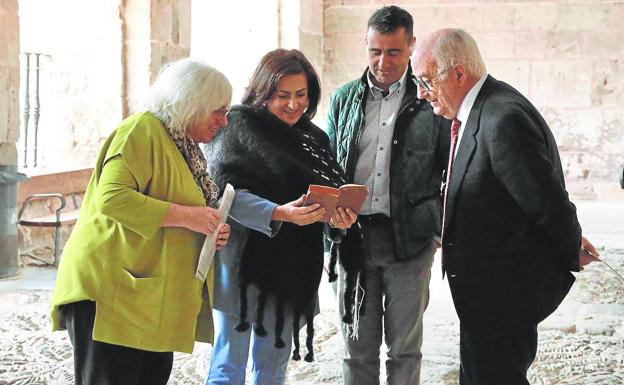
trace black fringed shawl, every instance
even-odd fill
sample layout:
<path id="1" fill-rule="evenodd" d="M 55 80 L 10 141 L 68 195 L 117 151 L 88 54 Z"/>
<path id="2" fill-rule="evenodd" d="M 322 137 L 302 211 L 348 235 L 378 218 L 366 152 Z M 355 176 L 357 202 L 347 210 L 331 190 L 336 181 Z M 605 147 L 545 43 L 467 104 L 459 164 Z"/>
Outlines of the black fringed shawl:
<path id="1" fill-rule="evenodd" d="M 329 140 L 325 134 L 304 116 L 292 128 L 264 109 L 241 105 L 233 107 L 228 116 L 229 125 L 220 130 L 205 149 L 210 174 L 221 190 L 230 182 L 236 189 L 247 189 L 252 193 L 279 204 L 283 204 L 295 200 L 307 192 L 309 184 L 323 184 L 337 187 L 345 182 L 342 171 L 329 152 Z M 292 359 L 299 359 L 299 345 L 298 336 L 300 315 L 306 315 L 308 354 L 305 361 L 312 361 L 313 320 L 316 294 L 319 286 L 323 267 L 323 224 L 317 223 L 305 226 L 283 223 L 279 232 L 273 239 L 253 230 L 249 236 L 242 255 L 239 280 L 240 294 L 240 312 L 237 330 L 242 331 L 249 329 L 247 318 L 247 286 L 254 283 L 259 289 L 254 330 L 257 335 L 267 335 L 262 322 L 267 296 L 273 296 L 277 299 L 275 332 L 276 336 L 275 346 L 279 348 L 285 346 L 281 336 L 284 320 L 284 305 L 290 305 L 294 311 L 293 337 L 295 345 Z M 347 293 L 351 293 L 345 300 L 345 322 L 351 322 L 356 278 L 363 267 L 359 227 L 357 222 L 347 233 L 340 247 L 340 261 L 347 274 Z M 335 268 L 335 251 L 331 267 Z M 335 270 L 330 276 L 335 278 Z"/>

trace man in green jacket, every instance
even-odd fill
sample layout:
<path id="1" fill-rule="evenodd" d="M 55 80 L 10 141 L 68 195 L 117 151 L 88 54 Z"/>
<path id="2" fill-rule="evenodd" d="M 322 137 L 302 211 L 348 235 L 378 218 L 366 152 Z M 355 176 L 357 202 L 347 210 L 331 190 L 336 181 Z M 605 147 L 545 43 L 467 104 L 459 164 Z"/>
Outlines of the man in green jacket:
<path id="1" fill-rule="evenodd" d="M 377 9 L 369 19 L 366 40 L 368 67 L 361 77 L 342 86 L 330 98 L 327 131 L 333 149 L 350 182 L 367 185 L 369 194 L 360 214 L 366 263 L 366 277 L 364 285 L 364 310 L 360 317 L 356 339 L 352 329 L 343 326 L 345 353 L 343 368 L 344 382 L 348 385 L 379 384 L 380 348 L 383 335 L 388 349 L 386 367 L 388 385 L 419 384 L 423 325 L 422 318 L 428 303 L 430 274 L 435 251 L 439 244 L 441 199 L 440 187 L 448 156 L 450 122 L 434 115 L 431 107 L 426 101 L 417 99 L 417 87 L 411 73 L 409 58 L 415 43 L 412 16 L 406 11 L 393 5 Z M 339 283 L 339 302 L 344 296 L 345 284 L 342 274 Z"/>

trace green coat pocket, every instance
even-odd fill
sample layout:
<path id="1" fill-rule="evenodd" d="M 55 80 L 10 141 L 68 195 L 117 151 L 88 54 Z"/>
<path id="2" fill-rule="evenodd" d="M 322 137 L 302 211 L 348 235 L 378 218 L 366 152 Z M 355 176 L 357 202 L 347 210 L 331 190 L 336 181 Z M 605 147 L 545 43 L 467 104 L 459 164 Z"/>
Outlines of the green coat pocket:
<path id="1" fill-rule="evenodd" d="M 122 269 L 116 288 L 113 310 L 114 321 L 129 324 L 145 331 L 157 331 L 160 324 L 163 297 L 164 281 L 163 277 L 138 277 L 126 269 Z"/>

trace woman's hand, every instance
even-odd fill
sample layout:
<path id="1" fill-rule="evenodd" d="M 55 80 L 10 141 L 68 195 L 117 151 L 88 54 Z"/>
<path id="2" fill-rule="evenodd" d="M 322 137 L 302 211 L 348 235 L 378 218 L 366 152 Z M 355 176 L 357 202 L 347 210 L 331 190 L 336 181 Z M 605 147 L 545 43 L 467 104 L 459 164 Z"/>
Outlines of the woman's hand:
<path id="1" fill-rule="evenodd" d="M 322 218 L 325 213 L 325 209 L 318 204 L 318 203 L 307 206 L 302 206 L 305 200 L 305 195 L 303 195 L 295 201 L 292 201 L 283 205 L 279 205 L 273 210 L 272 220 L 290 222 L 301 226 L 310 224 L 316 222 Z"/>
<path id="2" fill-rule="evenodd" d="M 189 207 L 191 212 L 187 215 L 188 228 L 194 231 L 202 233 L 206 235 L 210 235 L 216 231 L 217 231 L 220 224 L 220 214 L 218 210 L 210 207 L 194 206 L 196 207 Z"/>
<path id="3" fill-rule="evenodd" d="M 349 208 L 345 209 L 339 207 L 335 210 L 334 214 L 330 220 L 330 225 L 336 228 L 345 229 L 350 228 L 357 219 L 357 215 Z"/>
<path id="4" fill-rule="evenodd" d="M 220 224 L 220 215 L 219 211 L 211 207 L 199 206 L 186 206 L 175 204 L 171 204 L 169 210 L 166 215 L 161 226 L 166 227 L 184 227 L 189 229 L 206 235 L 210 235 L 216 231 Z"/>
<path id="5" fill-rule="evenodd" d="M 218 233 L 216 245 L 216 250 L 219 250 L 227 245 L 229 239 L 230 233 L 230 225 L 223 223 L 218 226 Z"/>

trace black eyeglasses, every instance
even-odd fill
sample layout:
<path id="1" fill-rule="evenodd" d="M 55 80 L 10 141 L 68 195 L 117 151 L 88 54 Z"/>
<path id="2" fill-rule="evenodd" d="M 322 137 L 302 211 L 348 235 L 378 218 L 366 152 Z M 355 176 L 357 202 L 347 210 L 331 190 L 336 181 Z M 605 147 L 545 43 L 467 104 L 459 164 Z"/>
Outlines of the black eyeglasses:
<path id="1" fill-rule="evenodd" d="M 438 79 L 443 75 L 445 74 L 455 66 L 451 66 L 439 72 L 429 80 L 424 80 L 417 77 L 415 77 L 415 79 L 419 86 L 428 92 L 431 92 L 433 89 L 437 80 L 435 79 Z"/>

